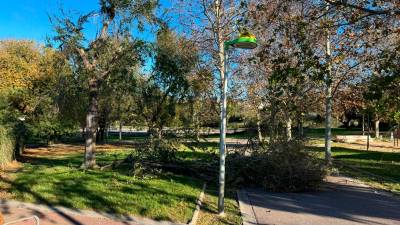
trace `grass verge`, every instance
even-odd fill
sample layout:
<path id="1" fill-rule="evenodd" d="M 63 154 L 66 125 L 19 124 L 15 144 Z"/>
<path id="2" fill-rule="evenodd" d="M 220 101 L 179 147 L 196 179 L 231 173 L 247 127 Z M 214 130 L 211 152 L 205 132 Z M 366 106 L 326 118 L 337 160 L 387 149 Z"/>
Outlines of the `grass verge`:
<path id="1" fill-rule="evenodd" d="M 343 148 L 341 143 L 333 143 L 332 151 L 334 160 L 339 161 L 338 168 L 340 173 L 360 180 L 374 187 L 391 191 L 400 195 L 400 153 L 398 152 L 373 151 L 357 150 L 358 146 L 354 144 L 354 150 L 349 143 Z M 321 157 L 323 157 L 324 148 L 314 142 L 310 149 L 321 152 Z"/>
<path id="2" fill-rule="evenodd" d="M 242 224 L 240 212 L 238 204 L 236 200 L 236 192 L 233 190 L 226 190 L 225 207 L 225 214 L 222 218 L 218 214 L 217 202 L 218 198 L 217 191 L 216 187 L 212 187 L 207 189 L 203 200 L 203 204 L 201 208 L 197 225 L 238 225 Z"/>
<path id="3" fill-rule="evenodd" d="M 121 215 L 138 215 L 159 220 L 167 220 L 186 223 L 191 217 L 196 204 L 196 200 L 201 190 L 202 182 L 194 178 L 167 173 L 156 177 L 141 179 L 130 176 L 128 167 L 110 171 L 91 170 L 85 171 L 78 169 L 82 159 L 82 154 L 72 152 L 71 154 L 53 155 L 41 155 L 29 158 L 19 170 L 1 176 L 0 188 L 6 191 L 9 198 L 27 202 L 64 206 L 75 209 L 91 209 Z M 97 160 L 99 164 L 105 164 L 117 159 L 123 159 L 130 151 L 125 149 L 108 149 L 97 154 Z"/>

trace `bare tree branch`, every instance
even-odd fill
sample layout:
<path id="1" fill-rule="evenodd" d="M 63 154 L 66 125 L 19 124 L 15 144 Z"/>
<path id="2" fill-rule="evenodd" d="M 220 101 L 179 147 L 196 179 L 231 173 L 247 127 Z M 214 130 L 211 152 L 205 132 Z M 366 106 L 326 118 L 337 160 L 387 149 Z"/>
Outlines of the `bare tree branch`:
<path id="1" fill-rule="evenodd" d="M 400 10 L 398 9 L 373 9 L 357 5 L 349 3 L 348 2 L 347 0 L 336 0 L 338 1 L 332 0 L 325 0 L 325 2 L 335 6 L 342 6 L 358 10 L 368 13 L 371 15 L 392 15 L 397 14 L 395 15 L 400 15 Z"/>

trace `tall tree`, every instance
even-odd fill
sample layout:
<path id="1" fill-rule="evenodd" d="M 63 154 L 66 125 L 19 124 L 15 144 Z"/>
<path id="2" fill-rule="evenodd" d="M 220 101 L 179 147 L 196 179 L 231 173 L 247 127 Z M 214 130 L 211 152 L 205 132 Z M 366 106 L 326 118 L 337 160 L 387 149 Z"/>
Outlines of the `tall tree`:
<path id="1" fill-rule="evenodd" d="M 176 114 L 176 106 L 178 101 L 187 97 L 189 88 L 188 77 L 193 70 L 197 62 L 198 56 L 196 47 L 193 42 L 183 37 L 179 37 L 170 29 L 163 27 L 158 31 L 157 40 L 155 47 L 155 63 L 153 72 L 143 86 L 142 93 L 142 97 L 138 99 L 139 110 L 141 115 L 145 118 L 151 135 L 153 137 L 161 138 L 163 128 L 172 121 Z"/>
<path id="2" fill-rule="evenodd" d="M 213 78 L 209 68 L 201 66 L 198 68 L 188 77 L 189 89 L 188 100 L 190 116 L 189 122 L 194 130 L 196 140 L 199 140 L 200 134 L 200 128 L 206 124 L 207 122 L 211 121 L 215 118 L 217 118 L 218 110 L 213 102 Z"/>
<path id="3" fill-rule="evenodd" d="M 157 5 L 157 1 L 153 0 L 100 0 L 100 8 L 97 12 L 91 12 L 80 16 L 74 21 L 71 17 L 54 18 L 55 28 L 57 34 L 53 39 L 59 43 L 61 48 L 71 60 L 79 72 L 81 76 L 85 76 L 88 87 L 89 102 L 86 116 L 85 139 L 85 148 L 84 161 L 81 168 L 92 168 L 96 166 L 95 153 L 96 131 L 97 133 L 99 110 L 99 91 L 105 80 L 113 74 L 113 71 L 122 66 L 120 62 L 128 62 L 122 58 L 130 56 L 132 52 L 140 53 L 141 42 L 133 40 L 131 27 L 135 24 L 142 28 L 145 21 L 154 21 L 153 11 Z M 88 35 L 84 32 L 90 18 L 95 17 L 100 18 L 100 28 L 94 39 L 90 40 Z M 135 58 L 131 58 L 130 61 L 138 61 L 140 54 Z"/>
<path id="4" fill-rule="evenodd" d="M 250 62 L 245 63 L 248 72 L 243 73 L 243 79 L 248 80 L 248 92 L 251 102 L 255 102 L 254 109 L 260 108 L 258 123 L 267 121 L 270 141 L 274 141 L 280 131 L 280 120 L 286 125 L 285 135 L 289 141 L 292 137 L 292 125 L 295 120 L 301 129 L 301 115 L 314 109 L 310 107 L 304 107 L 304 102 L 311 102 L 314 94 L 324 70 L 321 63 L 319 49 L 316 45 L 320 40 L 320 31 L 315 29 L 316 23 L 313 19 L 317 12 L 316 7 L 307 1 L 280 1 L 268 0 L 255 3 L 250 6 L 249 17 L 249 25 L 258 38 L 260 46 L 255 56 L 251 58 Z"/>
<path id="5" fill-rule="evenodd" d="M 24 140 L 28 131 L 31 136 L 42 138 L 47 141 L 61 135 L 71 127 L 67 125 L 59 113 L 60 108 L 58 100 L 60 83 L 62 79 L 71 75 L 71 71 L 65 57 L 61 54 L 53 49 L 41 46 L 32 41 L 15 41 L 12 40 L 0 42 L 0 57 L 1 61 L 0 70 L 0 83 L 5 85 L 0 87 L 0 98 L 6 103 L 0 107 L 0 124 L 5 124 L 9 127 L 13 127 L 15 132 L 17 148 L 17 156 L 21 154 L 24 146 Z"/>
<path id="6" fill-rule="evenodd" d="M 379 125 L 382 120 L 386 120 L 393 119 L 395 114 L 400 110 L 400 98 L 398 97 L 400 92 L 400 87 L 399 83 L 400 79 L 400 72 L 399 68 L 400 62 L 400 40 L 398 37 L 397 44 L 398 45 L 391 49 L 387 49 L 380 54 L 381 61 L 377 67 L 376 72 L 367 80 L 367 87 L 363 94 L 366 101 L 366 107 L 374 114 L 375 130 L 376 139 L 380 137 L 379 129 Z"/>
<path id="7" fill-rule="evenodd" d="M 213 66 L 212 71 L 215 77 L 216 94 L 220 94 L 220 121 L 221 119 L 220 129 L 222 133 L 220 143 L 220 170 L 219 181 L 220 185 L 218 205 L 218 213 L 224 214 L 224 196 L 225 172 L 224 168 L 225 164 L 225 146 L 223 134 L 226 129 L 226 109 L 227 103 L 225 94 L 228 85 L 227 80 L 227 75 L 225 73 L 227 62 L 225 58 L 225 42 L 233 38 L 237 31 L 241 31 L 238 23 L 243 16 L 246 6 L 245 1 L 235 0 L 198 0 L 192 1 L 176 0 L 177 4 L 175 8 L 179 11 L 179 21 L 185 28 L 185 34 L 198 44 L 201 57 L 204 62 Z"/>
<path id="8" fill-rule="evenodd" d="M 9 89 L 30 88 L 32 84 L 32 81 L 39 77 L 39 66 L 38 62 L 40 61 L 40 48 L 32 41 L 21 41 L 10 40 L 6 41 L 0 41 L 0 62 L 1 60 L 0 69 L 0 79 L 1 81 L 0 86 L 0 90 Z"/>

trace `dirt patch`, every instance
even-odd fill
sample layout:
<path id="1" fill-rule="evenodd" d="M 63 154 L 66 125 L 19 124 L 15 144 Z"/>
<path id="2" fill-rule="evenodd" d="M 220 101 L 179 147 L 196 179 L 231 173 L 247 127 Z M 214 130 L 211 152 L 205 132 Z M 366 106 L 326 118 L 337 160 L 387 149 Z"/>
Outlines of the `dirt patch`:
<path id="1" fill-rule="evenodd" d="M 9 176 L 21 169 L 23 165 L 21 163 L 14 161 L 13 162 L 6 164 L 0 171 L 0 195 L 0 199 L 7 199 L 12 198 L 12 194 L 8 191 L 11 187 L 11 184 L 10 184 L 6 182 L 1 182 L 2 181 L 6 180 L 10 180 L 11 176 Z"/>
<path id="2" fill-rule="evenodd" d="M 2 185 L 1 187 L 0 194 L 0 199 L 11 199 L 13 198 L 12 194 L 7 191 L 8 189 L 9 191 L 10 187 L 6 187 Z"/>
<path id="3" fill-rule="evenodd" d="M 26 148 L 23 155 L 29 157 L 56 156 L 58 157 L 72 154 L 83 154 L 84 152 L 84 145 L 82 144 L 54 144 L 49 146 L 43 147 L 36 147 Z M 132 145 L 109 144 L 104 144 L 100 145 L 96 145 L 96 151 L 99 152 L 106 152 L 110 150 L 121 149 L 125 149 L 132 148 Z"/>
<path id="4" fill-rule="evenodd" d="M 385 152 L 400 152 L 400 147 L 396 146 L 393 146 L 393 143 L 390 142 L 380 141 L 377 140 L 375 141 L 370 142 L 369 146 L 369 150 Z M 350 148 L 356 150 L 367 150 L 367 143 L 362 141 L 358 141 L 354 142 L 348 143 L 336 142 L 334 146 L 346 148 Z"/>
<path id="5" fill-rule="evenodd" d="M 1 168 L 0 173 L 1 175 L 4 172 L 14 172 L 18 170 L 23 166 L 20 162 L 14 161 L 11 162 L 5 165 Z"/>

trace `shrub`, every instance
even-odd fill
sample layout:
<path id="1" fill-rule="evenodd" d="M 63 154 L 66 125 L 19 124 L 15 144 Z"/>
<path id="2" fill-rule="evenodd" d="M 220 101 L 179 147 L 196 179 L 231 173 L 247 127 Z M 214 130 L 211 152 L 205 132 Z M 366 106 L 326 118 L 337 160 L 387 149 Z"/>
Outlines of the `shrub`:
<path id="1" fill-rule="evenodd" d="M 153 139 L 153 140 L 146 144 L 144 148 L 138 153 L 141 154 L 142 159 L 143 158 L 144 158 L 148 160 L 162 162 L 171 162 L 175 160 L 176 158 L 176 151 L 177 153 L 179 147 L 179 143 L 176 140 L 172 139 Z"/>
<path id="2" fill-rule="evenodd" d="M 12 136 L 9 131 L 5 127 L 1 126 L 0 127 L 0 166 L 2 167 L 7 163 L 11 162 L 13 160 L 14 156 L 14 142 Z"/>
<path id="3" fill-rule="evenodd" d="M 260 186 L 268 190 L 280 192 L 296 192 L 315 189 L 321 184 L 326 173 L 326 170 L 322 161 L 318 159 L 316 155 L 306 150 L 303 143 L 296 141 L 279 141 L 264 147 L 260 147 L 250 155 L 236 154 L 230 155 L 227 159 L 227 181 L 237 185 L 247 185 Z"/>
<path id="4" fill-rule="evenodd" d="M 179 143 L 172 139 L 152 139 L 147 143 L 145 143 L 142 147 L 135 151 L 123 161 L 131 166 L 129 173 L 135 177 L 140 178 L 146 178 L 155 176 L 159 175 L 166 166 L 176 161 L 176 153 L 178 150 Z"/>

